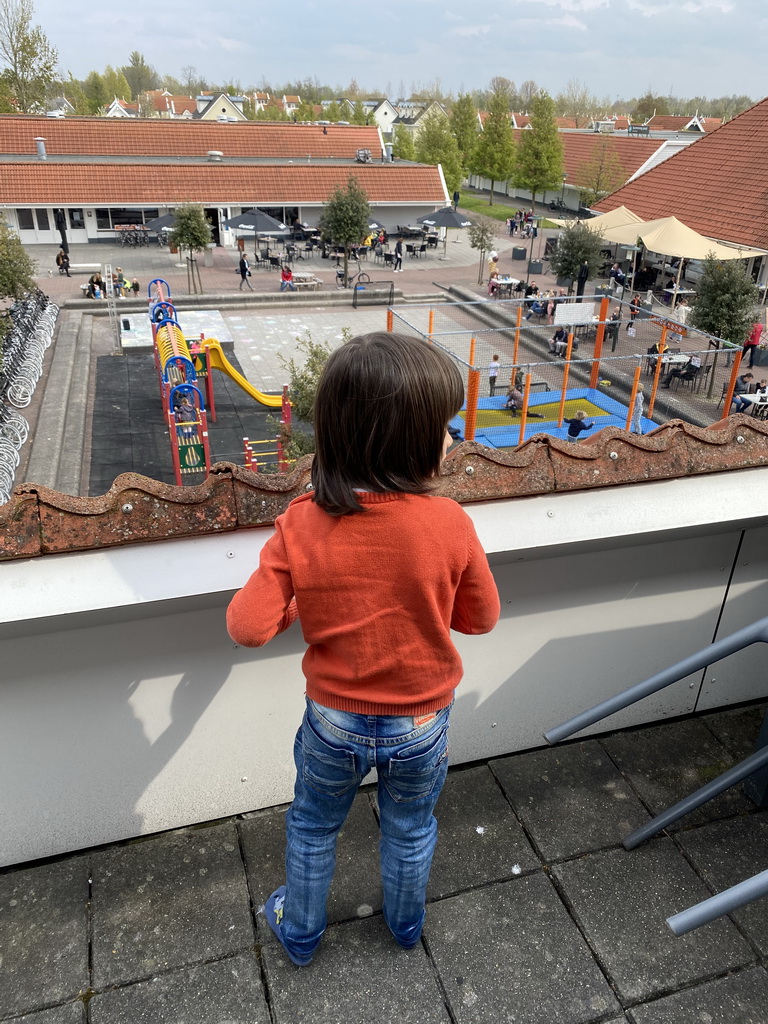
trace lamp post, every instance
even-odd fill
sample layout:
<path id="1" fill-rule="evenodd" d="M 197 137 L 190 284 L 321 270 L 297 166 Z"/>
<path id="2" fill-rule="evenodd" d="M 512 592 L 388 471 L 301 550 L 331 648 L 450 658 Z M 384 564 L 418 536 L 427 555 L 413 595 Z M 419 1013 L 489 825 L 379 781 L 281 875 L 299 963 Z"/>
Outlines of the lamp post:
<path id="1" fill-rule="evenodd" d="M 567 179 L 567 175 L 563 174 L 562 178 L 561 201 L 563 208 L 564 206 L 564 191 Z"/>

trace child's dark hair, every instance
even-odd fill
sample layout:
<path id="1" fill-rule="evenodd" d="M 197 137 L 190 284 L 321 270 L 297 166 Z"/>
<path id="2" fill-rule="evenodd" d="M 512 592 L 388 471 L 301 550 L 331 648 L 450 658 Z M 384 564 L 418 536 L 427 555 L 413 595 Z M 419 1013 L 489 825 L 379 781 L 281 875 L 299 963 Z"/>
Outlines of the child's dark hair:
<path id="1" fill-rule="evenodd" d="M 354 488 L 378 492 L 391 491 L 417 494 L 428 492 L 442 461 L 444 439 L 448 421 L 460 411 L 464 395 L 463 380 L 456 364 L 442 349 L 421 339 L 385 332 L 377 332 L 355 337 L 332 353 L 321 375 L 314 406 L 316 452 L 312 469 L 315 502 L 330 514 L 339 516 L 363 511 Z"/>

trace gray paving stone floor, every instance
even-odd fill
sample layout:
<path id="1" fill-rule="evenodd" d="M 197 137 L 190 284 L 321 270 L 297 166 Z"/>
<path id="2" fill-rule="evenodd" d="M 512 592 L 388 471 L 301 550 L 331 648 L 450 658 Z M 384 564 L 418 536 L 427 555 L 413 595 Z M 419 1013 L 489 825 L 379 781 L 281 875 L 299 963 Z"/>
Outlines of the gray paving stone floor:
<path id="1" fill-rule="evenodd" d="M 768 1017 L 768 908 L 764 899 L 678 939 L 665 926 L 666 917 L 768 866 L 768 810 L 758 810 L 738 790 L 630 852 L 620 842 L 638 824 L 752 751 L 765 707 L 724 711 L 452 768 L 438 807 L 440 838 L 430 881 L 427 923 L 421 944 L 406 952 L 393 943 L 380 914 L 375 786 L 362 788 L 341 834 L 326 935 L 310 967 L 294 968 L 272 935 L 261 912 L 264 899 L 283 880 L 284 806 L 0 871 L 0 1021 L 34 1024 L 444 1024 L 766 1024 Z"/>

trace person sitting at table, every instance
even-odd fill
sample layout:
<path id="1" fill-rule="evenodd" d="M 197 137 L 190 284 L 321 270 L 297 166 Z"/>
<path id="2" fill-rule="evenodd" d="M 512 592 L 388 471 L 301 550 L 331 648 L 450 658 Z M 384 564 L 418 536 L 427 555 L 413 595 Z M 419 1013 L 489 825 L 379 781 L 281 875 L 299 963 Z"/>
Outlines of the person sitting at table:
<path id="1" fill-rule="evenodd" d="M 514 414 L 523 407 L 524 399 L 523 393 L 516 386 L 512 386 L 508 391 L 504 407 L 509 410 Z M 533 418 L 544 418 L 545 415 L 528 410 L 527 416 Z"/>
<path id="2" fill-rule="evenodd" d="M 752 373 L 747 372 L 736 379 L 732 401 L 732 405 L 736 407 L 735 412 L 740 413 L 744 412 L 750 407 L 751 403 L 742 397 L 749 392 L 754 376 Z"/>
<path id="3" fill-rule="evenodd" d="M 648 363 L 648 367 L 649 373 L 654 374 L 658 360 L 658 356 L 662 350 L 659 340 L 647 349 L 647 355 L 649 356 Z"/>
<path id="4" fill-rule="evenodd" d="M 693 380 L 701 369 L 702 361 L 698 355 L 692 354 L 686 363 L 681 366 L 673 367 L 667 374 L 662 382 L 661 387 L 669 389 L 671 383 L 674 378 L 678 378 L 686 380 Z"/>
<path id="5" fill-rule="evenodd" d="M 498 275 L 498 271 L 493 271 L 490 276 L 488 283 L 488 294 L 493 297 L 496 296 L 499 285 Z"/>
<path id="6" fill-rule="evenodd" d="M 288 289 L 294 291 L 296 290 L 293 280 L 293 272 L 287 264 L 283 264 L 281 270 L 281 278 L 280 291 L 282 292 Z"/>
<path id="7" fill-rule="evenodd" d="M 543 316 L 546 312 L 546 304 L 545 302 L 534 299 L 531 304 L 530 308 L 524 319 L 529 320 L 534 315 Z"/>

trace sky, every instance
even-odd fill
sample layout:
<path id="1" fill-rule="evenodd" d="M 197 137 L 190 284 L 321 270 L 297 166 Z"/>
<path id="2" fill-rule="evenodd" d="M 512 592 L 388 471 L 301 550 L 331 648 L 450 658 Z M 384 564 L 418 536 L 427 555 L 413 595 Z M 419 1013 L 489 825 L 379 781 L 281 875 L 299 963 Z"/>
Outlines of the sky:
<path id="1" fill-rule="evenodd" d="M 85 3 L 81 0 L 34 0 L 35 19 L 58 51 L 61 68 L 81 79 L 90 71 L 127 63 L 131 51 L 138 50 L 159 72 L 180 78 L 183 66 L 191 65 L 210 82 L 237 82 L 243 87 L 317 77 L 323 84 L 345 87 L 353 77 L 363 89 L 387 94 L 393 99 L 435 79 L 447 93 L 486 87 L 495 74 L 511 79 L 517 85 L 530 78 L 554 95 L 573 77 L 582 81 L 598 96 L 633 97 L 649 91 L 680 96 L 746 94 L 757 100 L 765 94 L 764 54 L 768 40 L 768 1 L 757 0 L 496 0 L 492 3 L 470 0 L 297 0 L 259 4 L 215 4 L 207 0 L 136 0 L 118 5 Z"/>

